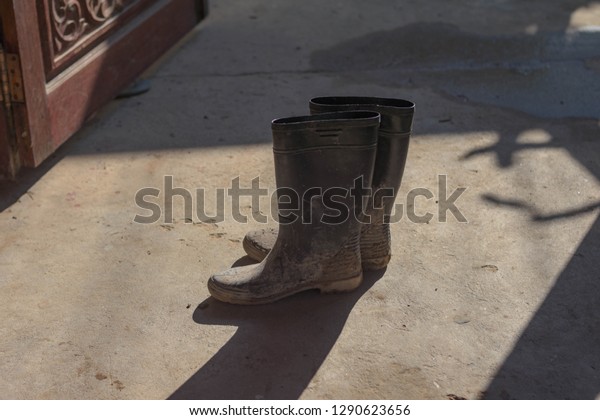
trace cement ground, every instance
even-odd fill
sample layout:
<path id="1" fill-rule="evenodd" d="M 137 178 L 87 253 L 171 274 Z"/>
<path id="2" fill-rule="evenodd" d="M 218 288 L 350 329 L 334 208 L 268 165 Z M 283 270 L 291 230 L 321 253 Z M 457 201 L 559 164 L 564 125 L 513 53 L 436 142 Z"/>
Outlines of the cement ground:
<path id="1" fill-rule="evenodd" d="M 19 182 L 0 185 L 0 397 L 8 399 L 162 399 L 166 398 L 229 399 L 444 399 L 448 398 L 559 399 L 594 399 L 600 397 L 600 3 L 576 0 L 346 1 L 218 1 L 211 2 L 210 14 L 185 41 L 146 74 L 153 87 L 147 94 L 113 102 L 40 168 L 24 172 Z M 247 230 L 261 226 L 257 223 L 238 224 L 227 211 L 223 222 L 215 223 L 184 214 L 183 199 L 175 198 L 172 224 L 165 217 L 153 224 L 136 224 L 135 192 L 147 186 L 164 191 L 165 175 L 172 175 L 175 187 L 206 190 L 206 209 L 216 209 L 215 189 L 227 187 L 236 176 L 246 188 L 256 176 L 272 192 L 274 184 L 269 122 L 276 117 L 306 114 L 308 98 L 321 95 L 372 95 L 407 98 L 417 103 L 413 140 L 398 203 L 406 207 L 409 190 L 428 187 L 436 197 L 415 202 L 416 214 L 433 213 L 430 223 L 414 223 L 406 217 L 392 227 L 394 256 L 386 272 L 369 274 L 360 290 L 340 296 L 308 292 L 262 307 L 233 307 L 210 299 L 205 283 L 212 273 L 245 261 L 240 241 Z M 468 222 L 462 224 L 449 212 L 444 223 L 438 213 L 439 175 L 447 175 L 447 196 L 458 188 L 467 188 L 455 203 Z M 251 216 L 251 203 L 242 201 L 242 211 Z"/>

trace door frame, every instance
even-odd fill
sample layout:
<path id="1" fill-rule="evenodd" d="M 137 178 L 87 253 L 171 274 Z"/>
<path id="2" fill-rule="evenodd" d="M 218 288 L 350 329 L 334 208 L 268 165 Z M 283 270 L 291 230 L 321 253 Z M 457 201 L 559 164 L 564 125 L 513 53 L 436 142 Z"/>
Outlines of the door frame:
<path id="1" fill-rule="evenodd" d="M 34 167 L 38 165 L 83 126 L 86 120 L 129 84 L 188 32 L 207 14 L 207 0 L 157 0 L 100 43 L 87 52 L 74 63 L 48 82 L 40 33 L 43 28 L 39 23 L 37 0 L 1 0 L 0 5 L 0 21 L 2 28 L 2 41 L 5 55 L 16 56 L 21 68 L 22 101 L 15 100 L 10 105 L 12 115 L 8 115 L 4 108 L 0 112 L 0 172 L 4 172 L 4 176 L 14 176 L 21 166 Z M 32 30 L 33 22 L 40 30 Z M 11 134 L 10 119 L 14 128 Z"/>

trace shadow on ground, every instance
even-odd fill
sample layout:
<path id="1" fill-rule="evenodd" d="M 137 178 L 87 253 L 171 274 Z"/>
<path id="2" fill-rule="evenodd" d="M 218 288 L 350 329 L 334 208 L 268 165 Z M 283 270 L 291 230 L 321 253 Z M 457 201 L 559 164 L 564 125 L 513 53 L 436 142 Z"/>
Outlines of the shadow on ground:
<path id="1" fill-rule="evenodd" d="M 600 268 L 597 263 L 600 252 L 600 218 L 597 218 L 593 225 L 524 331 L 489 385 L 485 394 L 486 398 L 519 399 L 596 399 L 600 394 L 600 294 Z M 586 141 L 576 136 L 569 138 L 552 138 L 546 146 L 537 144 L 532 147 L 557 147 L 565 149 L 600 180 L 600 130 L 597 126 L 594 133 L 588 133 L 584 138 L 596 140 Z M 574 217 L 597 210 L 600 206 L 597 201 L 585 206 L 550 212 L 526 203 L 524 199 L 517 197 L 499 197 L 491 193 L 483 195 L 482 199 L 500 206 L 515 208 L 528 214 L 532 223 L 548 223 L 560 219 Z M 528 146 L 506 139 L 486 150 L 473 150 L 469 155 L 484 153 L 496 153 L 500 167 L 510 166 L 515 153 Z M 542 182 L 553 182 L 549 179 Z"/>
<path id="2" fill-rule="evenodd" d="M 324 361 L 340 335 L 350 313 L 357 302 L 384 274 L 384 270 L 365 274 L 365 280 L 358 290 L 349 294 L 320 295 L 316 292 L 305 292 L 272 304 L 253 307 L 234 306 L 209 298 L 198 306 L 193 315 L 194 322 L 205 325 L 231 325 L 239 327 L 233 337 L 195 374 L 170 396 L 171 399 L 296 399 L 300 397 Z"/>

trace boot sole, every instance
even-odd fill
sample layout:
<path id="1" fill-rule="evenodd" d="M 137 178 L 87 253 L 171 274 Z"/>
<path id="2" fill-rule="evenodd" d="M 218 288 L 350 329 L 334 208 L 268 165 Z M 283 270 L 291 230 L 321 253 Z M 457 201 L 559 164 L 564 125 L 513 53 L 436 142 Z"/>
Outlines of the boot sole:
<path id="1" fill-rule="evenodd" d="M 268 304 L 304 291 L 317 289 L 322 293 L 339 293 L 352 291 L 359 287 L 363 279 L 362 271 L 360 274 L 343 280 L 327 281 L 322 281 L 315 284 L 287 291 L 266 297 L 250 297 L 235 293 L 229 289 L 220 287 L 218 284 L 210 279 L 208 283 L 208 288 L 211 296 L 220 301 L 232 304 L 243 305 L 253 305 Z"/>

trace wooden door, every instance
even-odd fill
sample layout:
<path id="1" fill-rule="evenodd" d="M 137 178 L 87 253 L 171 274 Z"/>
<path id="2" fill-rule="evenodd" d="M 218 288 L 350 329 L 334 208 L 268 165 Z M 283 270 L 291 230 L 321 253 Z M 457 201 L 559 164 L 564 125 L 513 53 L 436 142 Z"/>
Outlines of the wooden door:
<path id="1" fill-rule="evenodd" d="M 0 73 L 2 80 L 0 119 L 0 175 L 14 176 L 21 166 L 37 166 L 83 125 L 85 121 L 100 107 L 109 101 L 197 23 L 206 13 L 206 0 L 0 0 L 1 47 L 0 54 Z"/>

